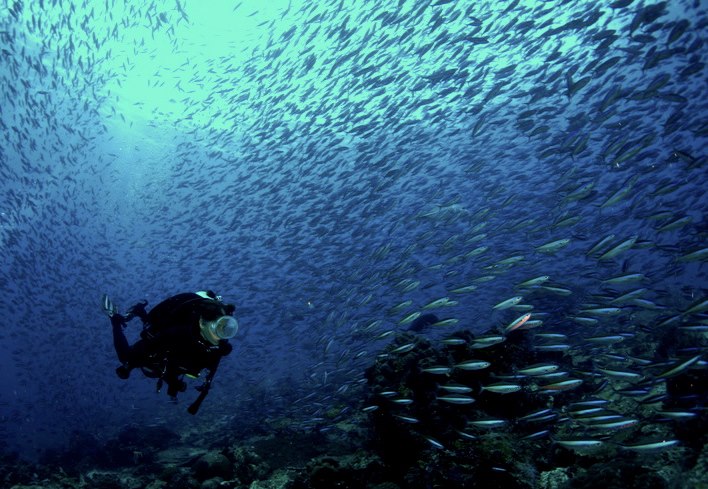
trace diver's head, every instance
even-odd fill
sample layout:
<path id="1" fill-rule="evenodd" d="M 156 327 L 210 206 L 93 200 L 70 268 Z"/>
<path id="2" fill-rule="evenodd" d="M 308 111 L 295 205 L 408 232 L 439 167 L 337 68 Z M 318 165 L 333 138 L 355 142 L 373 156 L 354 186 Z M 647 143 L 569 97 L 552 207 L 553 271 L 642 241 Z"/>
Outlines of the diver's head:
<path id="1" fill-rule="evenodd" d="M 238 323 L 236 319 L 231 316 L 225 315 L 211 321 L 207 320 L 202 317 L 199 322 L 201 334 L 206 340 L 215 345 L 221 340 L 229 339 L 235 336 L 238 331 Z"/>

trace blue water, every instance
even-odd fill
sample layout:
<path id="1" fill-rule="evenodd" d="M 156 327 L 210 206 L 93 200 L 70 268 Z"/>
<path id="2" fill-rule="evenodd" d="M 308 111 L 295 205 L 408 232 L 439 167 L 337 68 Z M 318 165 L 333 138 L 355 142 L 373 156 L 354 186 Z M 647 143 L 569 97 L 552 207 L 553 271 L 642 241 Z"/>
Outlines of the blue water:
<path id="1" fill-rule="evenodd" d="M 457 303 L 429 311 L 458 324 L 424 331 L 426 338 L 440 341 L 459 328 L 478 333 L 508 324 L 524 312 L 493 309 L 493 305 L 520 294 L 547 330 L 586 336 L 654 328 L 669 316 L 684 324 L 706 324 L 705 310 L 682 314 L 706 296 L 706 255 L 689 255 L 706 248 L 706 11 L 699 1 L 635 2 L 618 9 L 588 1 L 438 2 L 305 2 L 200 6 L 185 2 L 45 2 L 10 1 L 0 6 L 0 285 L 0 368 L 0 436 L 5 448 L 32 460 L 48 448 L 62 447 L 76 429 L 106 440 L 127 424 L 198 428 L 218 421 L 257 426 L 282 416 L 303 429 L 322 423 L 325 412 L 362 408 L 364 372 L 398 332 L 410 327 L 404 318 L 443 296 Z M 154 305 L 172 294 L 211 288 L 235 305 L 241 329 L 197 418 L 184 412 L 196 393 L 191 387 L 176 406 L 137 373 L 126 382 L 118 379 L 109 323 L 98 307 L 104 291 L 124 310 L 142 298 Z M 643 302 L 620 303 L 621 315 L 588 327 L 570 319 L 589 305 L 608 306 L 615 297 L 641 287 Z M 517 284 L 544 274 L 556 290 L 519 291 Z M 609 286 L 602 281 L 626 273 L 644 273 L 640 284 Z M 600 260 L 602 253 L 635 236 L 630 249 Z M 563 238 L 570 242 L 550 254 L 538 247 Z M 602 251 L 588 254 L 595 243 L 614 234 Z M 126 330 L 131 342 L 139 336 L 136 321 Z M 464 294 L 451 291 L 471 284 L 477 288 Z M 695 340 L 705 355 L 705 335 Z M 411 306 L 390 310 L 409 299 Z"/>

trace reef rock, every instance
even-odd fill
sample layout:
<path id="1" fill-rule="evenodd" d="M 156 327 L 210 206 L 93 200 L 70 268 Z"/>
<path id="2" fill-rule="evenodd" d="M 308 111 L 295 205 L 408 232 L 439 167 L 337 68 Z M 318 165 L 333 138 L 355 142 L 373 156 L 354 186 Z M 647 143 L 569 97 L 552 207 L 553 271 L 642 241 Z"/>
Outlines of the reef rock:
<path id="1" fill-rule="evenodd" d="M 208 452 L 198 459 L 196 463 L 192 467 L 194 477 L 199 481 L 203 481 L 217 477 L 226 480 L 231 479 L 234 474 L 234 470 L 232 462 L 224 455 L 218 452 Z"/>

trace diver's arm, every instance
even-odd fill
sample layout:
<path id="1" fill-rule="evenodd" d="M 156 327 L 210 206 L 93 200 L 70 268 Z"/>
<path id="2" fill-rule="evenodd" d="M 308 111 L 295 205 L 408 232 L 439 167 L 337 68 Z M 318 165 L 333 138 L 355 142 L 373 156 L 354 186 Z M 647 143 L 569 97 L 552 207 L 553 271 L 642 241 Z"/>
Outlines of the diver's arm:
<path id="1" fill-rule="evenodd" d="M 159 349 L 167 349 L 175 345 L 189 343 L 192 335 L 191 328 L 187 325 L 177 325 L 165 329 L 156 333 L 148 335 L 145 339 L 150 346 Z"/>
<path id="2" fill-rule="evenodd" d="M 197 389 L 200 393 L 196 400 L 189 406 L 187 410 L 190 414 L 195 415 L 198 411 L 209 390 L 220 361 L 222 357 L 228 355 L 232 349 L 231 345 L 225 340 L 221 340 L 219 346 L 219 350 L 212 354 L 210 360 L 210 365 L 206 367 L 209 371 L 203 384 L 197 387 Z M 223 353 L 221 351 L 228 351 L 229 352 Z M 221 345 L 223 341 L 224 346 Z"/>
<path id="3" fill-rule="evenodd" d="M 229 355 L 232 352 L 233 348 L 231 344 L 230 344 L 228 340 L 220 340 L 218 344 L 218 352 L 220 356 L 221 357 Z"/>

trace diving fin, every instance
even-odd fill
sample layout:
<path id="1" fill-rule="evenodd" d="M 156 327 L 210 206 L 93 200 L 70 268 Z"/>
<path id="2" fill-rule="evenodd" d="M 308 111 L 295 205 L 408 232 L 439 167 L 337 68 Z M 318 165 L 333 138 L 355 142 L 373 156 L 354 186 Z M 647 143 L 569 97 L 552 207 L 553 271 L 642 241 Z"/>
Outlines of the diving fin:
<path id="1" fill-rule="evenodd" d="M 116 314 L 117 310 L 115 306 L 107 295 L 108 294 L 103 294 L 101 302 L 103 311 L 110 319 Z"/>

